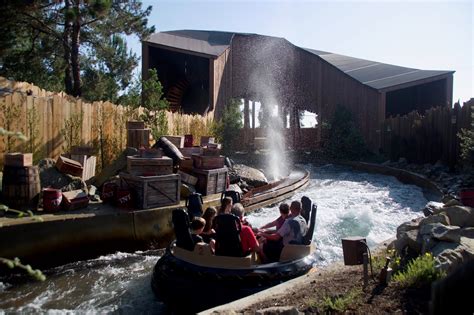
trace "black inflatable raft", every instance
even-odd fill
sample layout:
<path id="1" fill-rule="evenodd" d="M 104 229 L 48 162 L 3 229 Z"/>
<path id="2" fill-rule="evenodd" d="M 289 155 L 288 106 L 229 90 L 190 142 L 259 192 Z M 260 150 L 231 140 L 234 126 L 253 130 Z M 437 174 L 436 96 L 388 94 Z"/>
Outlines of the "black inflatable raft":
<path id="1" fill-rule="evenodd" d="M 181 233 L 179 226 L 176 222 L 180 216 L 179 212 L 173 213 L 173 222 L 175 226 L 177 238 L 167 249 L 165 253 L 158 261 L 154 268 L 151 283 L 155 295 L 177 313 L 193 313 L 232 301 L 255 293 L 307 273 L 313 268 L 314 260 L 314 246 L 312 242 L 317 206 L 313 205 L 311 213 L 310 223 L 305 245 L 286 245 L 281 254 L 279 262 L 264 264 L 259 264 L 254 255 L 242 257 L 217 256 L 212 254 L 208 244 L 200 243 L 195 245 L 193 250 L 182 248 L 188 246 L 177 237 Z M 311 202 L 308 198 L 303 204 L 305 209 L 311 209 Z"/>

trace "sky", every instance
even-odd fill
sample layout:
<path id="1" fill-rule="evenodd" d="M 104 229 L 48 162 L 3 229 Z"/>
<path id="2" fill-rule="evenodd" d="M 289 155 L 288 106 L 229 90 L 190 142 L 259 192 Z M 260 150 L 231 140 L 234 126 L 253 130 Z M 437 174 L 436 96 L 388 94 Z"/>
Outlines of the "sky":
<path id="1" fill-rule="evenodd" d="M 153 9 L 149 21 L 149 25 L 154 25 L 157 32 L 162 31 L 185 29 L 227 31 L 252 33 L 286 38 L 295 45 L 391 64 L 427 70 L 454 70 L 453 101 L 466 101 L 474 96 L 474 0 L 450 1 L 391 1 L 387 0 L 371 1 L 307 1 L 294 0 L 290 1 L 225 1 L 158 0 L 154 1 L 143 1 L 144 6 L 152 5 Z M 128 45 L 136 54 L 141 55 L 141 44 L 137 38 L 128 38 Z"/>

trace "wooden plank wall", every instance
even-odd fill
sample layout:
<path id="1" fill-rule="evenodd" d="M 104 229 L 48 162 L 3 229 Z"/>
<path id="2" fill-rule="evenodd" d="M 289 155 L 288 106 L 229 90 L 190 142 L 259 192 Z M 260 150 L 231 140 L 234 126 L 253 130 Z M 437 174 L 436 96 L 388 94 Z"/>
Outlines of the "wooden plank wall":
<path id="1" fill-rule="evenodd" d="M 455 104 L 453 108 L 445 107 L 437 107 L 427 110 L 422 116 L 417 112 L 412 112 L 407 115 L 388 118 L 383 123 L 381 134 L 381 150 L 393 160 L 397 160 L 402 157 L 406 158 L 409 162 L 420 163 L 435 163 L 441 160 L 445 165 L 454 166 L 458 160 L 460 152 L 460 142 L 457 135 L 461 129 L 472 129 L 471 123 L 472 119 L 470 114 L 474 112 L 474 98 L 460 106 L 459 102 Z"/>
<path id="2" fill-rule="evenodd" d="M 71 145 L 93 145 L 99 153 L 103 152 L 103 157 L 99 156 L 98 163 L 101 168 L 101 161 L 109 162 L 126 147 L 126 121 L 135 119 L 142 110 L 131 111 L 120 105 L 116 105 L 109 102 L 95 102 L 89 103 L 62 93 L 55 93 L 46 91 L 28 83 L 10 81 L 0 77 L 0 127 L 13 131 L 19 131 L 26 135 L 33 135 L 28 141 L 23 142 L 0 135 L 0 153 L 11 152 L 31 152 L 31 143 L 33 143 L 34 161 L 47 157 L 56 159 L 60 154 L 65 153 L 70 146 L 64 135 L 66 124 L 76 117 L 82 116 L 82 120 L 79 119 L 79 141 Z M 166 112 L 169 134 L 193 134 L 195 140 L 204 135 L 209 135 L 213 119 L 212 115 L 207 116 L 193 115 L 184 115 L 177 113 Z M 0 166 L 3 166 L 3 154 L 0 154 Z M 34 124 L 28 124 L 28 120 L 34 120 Z M 30 118 L 35 112 L 35 119 Z M 98 150 L 101 143 L 103 150 Z"/>

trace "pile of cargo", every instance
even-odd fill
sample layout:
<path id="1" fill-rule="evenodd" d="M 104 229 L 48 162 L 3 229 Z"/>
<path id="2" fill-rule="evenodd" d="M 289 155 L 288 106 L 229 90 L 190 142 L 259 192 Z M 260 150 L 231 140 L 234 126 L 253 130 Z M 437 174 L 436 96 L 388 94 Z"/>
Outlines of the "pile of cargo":
<path id="1" fill-rule="evenodd" d="M 49 212 L 54 212 L 60 210 L 73 210 L 85 207 L 89 204 L 89 198 L 88 191 L 81 189 L 71 190 L 64 187 L 52 187 L 40 179 L 40 174 L 43 169 L 33 164 L 33 153 L 5 153 L 4 158 L 2 189 L 3 203 L 10 208 L 20 210 L 35 210 Z M 84 182 L 95 175 L 96 158 L 91 147 L 73 147 L 70 153 L 59 156 L 55 163 L 52 161 L 55 169 L 54 173 L 57 176 L 66 176 L 72 180 L 75 178 L 79 181 Z"/>

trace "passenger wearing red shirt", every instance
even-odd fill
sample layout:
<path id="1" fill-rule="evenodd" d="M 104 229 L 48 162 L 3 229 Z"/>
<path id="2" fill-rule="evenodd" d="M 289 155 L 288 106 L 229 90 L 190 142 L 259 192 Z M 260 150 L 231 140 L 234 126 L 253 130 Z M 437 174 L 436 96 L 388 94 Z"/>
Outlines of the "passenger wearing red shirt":
<path id="1" fill-rule="evenodd" d="M 241 238 L 242 249 L 245 256 L 253 252 L 259 252 L 259 244 L 253 231 L 251 227 L 243 223 L 241 226 L 240 238 Z M 242 204 L 238 203 L 233 205 L 231 212 L 233 214 L 239 218 L 241 222 L 244 222 L 243 218 L 244 212 L 244 208 Z"/>

